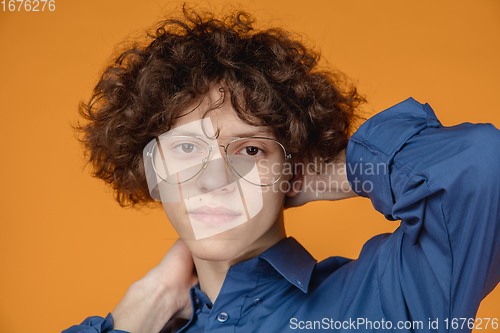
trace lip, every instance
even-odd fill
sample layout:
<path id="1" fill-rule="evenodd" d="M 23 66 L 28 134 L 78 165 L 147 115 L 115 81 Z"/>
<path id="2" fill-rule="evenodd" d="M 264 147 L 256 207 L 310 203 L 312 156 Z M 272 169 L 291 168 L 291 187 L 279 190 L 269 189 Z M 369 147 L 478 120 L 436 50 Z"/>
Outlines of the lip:
<path id="1" fill-rule="evenodd" d="M 218 225 L 228 223 L 233 221 L 241 215 L 223 206 L 212 207 L 210 206 L 201 206 L 189 212 L 189 216 L 200 222 L 207 224 Z"/>

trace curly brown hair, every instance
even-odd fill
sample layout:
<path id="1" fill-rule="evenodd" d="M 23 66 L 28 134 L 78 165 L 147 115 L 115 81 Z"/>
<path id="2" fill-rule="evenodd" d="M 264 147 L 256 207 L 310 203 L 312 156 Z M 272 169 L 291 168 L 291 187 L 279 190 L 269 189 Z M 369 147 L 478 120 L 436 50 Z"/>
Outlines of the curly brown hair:
<path id="1" fill-rule="evenodd" d="M 364 101 L 353 86 L 346 84 L 345 76 L 338 71 L 318 69 L 319 53 L 310 50 L 282 29 L 256 30 L 251 16 L 247 13 L 239 11 L 219 19 L 210 13 L 200 14 L 184 7 L 181 18 L 163 20 L 155 30 L 147 35 L 148 41 L 143 45 L 135 44 L 119 54 L 105 70 L 89 102 L 80 104 L 80 114 L 89 121 L 76 127 L 83 132 L 83 142 L 95 176 L 112 185 L 117 201 L 123 206 L 152 202 L 144 172 L 142 149 L 155 137 L 169 130 L 183 111 L 206 94 L 214 83 L 220 83 L 229 94 L 232 105 L 240 118 L 248 124 L 269 126 L 297 162 L 319 157 L 329 163 L 346 146 L 358 105 Z"/>

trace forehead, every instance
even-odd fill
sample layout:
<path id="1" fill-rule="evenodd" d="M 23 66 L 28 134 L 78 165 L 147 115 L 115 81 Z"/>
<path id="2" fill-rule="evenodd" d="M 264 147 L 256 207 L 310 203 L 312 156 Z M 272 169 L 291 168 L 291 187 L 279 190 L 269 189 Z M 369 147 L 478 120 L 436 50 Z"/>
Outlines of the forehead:
<path id="1" fill-rule="evenodd" d="M 171 129 L 168 133 L 179 135 L 196 135 L 212 137 L 238 137 L 261 136 L 276 139 L 273 133 L 273 129 L 268 126 L 257 126 L 249 124 L 241 119 L 228 99 L 221 101 L 221 92 L 213 90 L 201 99 L 184 110 L 175 121 Z"/>

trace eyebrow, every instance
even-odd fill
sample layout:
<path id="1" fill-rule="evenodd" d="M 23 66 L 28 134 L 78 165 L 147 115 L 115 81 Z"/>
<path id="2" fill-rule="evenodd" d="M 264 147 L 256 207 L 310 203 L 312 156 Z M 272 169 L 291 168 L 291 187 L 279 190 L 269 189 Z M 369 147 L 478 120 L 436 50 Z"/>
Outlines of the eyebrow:
<path id="1" fill-rule="evenodd" d="M 265 129 L 267 130 L 261 129 L 263 130 L 258 130 L 243 132 L 235 133 L 238 134 L 230 137 L 273 137 L 274 137 L 273 133 L 269 130 Z"/>
<path id="2" fill-rule="evenodd" d="M 255 137 L 265 137 L 274 139 L 274 135 L 273 135 L 272 131 L 265 129 L 261 129 L 259 130 L 242 132 L 234 133 L 238 135 L 228 136 L 218 136 L 215 138 L 234 138 Z M 171 135 L 177 136 L 186 136 L 206 138 L 215 139 L 204 135 L 200 135 L 200 132 L 182 131 L 177 131 L 174 129 L 165 133 L 164 133 L 159 136 L 160 137 Z"/>
<path id="3" fill-rule="evenodd" d="M 175 129 L 174 129 L 160 135 L 158 136 L 160 137 L 173 135 L 171 136 L 181 136 L 204 137 L 208 137 L 204 135 L 199 135 L 202 133 L 198 132 L 184 131 L 179 131 Z"/>

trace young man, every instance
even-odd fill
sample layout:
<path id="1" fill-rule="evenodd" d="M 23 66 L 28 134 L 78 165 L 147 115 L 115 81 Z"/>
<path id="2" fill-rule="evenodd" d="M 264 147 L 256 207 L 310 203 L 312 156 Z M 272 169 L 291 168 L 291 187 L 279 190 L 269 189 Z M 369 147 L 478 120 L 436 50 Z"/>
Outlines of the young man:
<path id="1" fill-rule="evenodd" d="M 146 46 L 127 49 L 105 72 L 83 114 L 91 121 L 83 127 L 84 141 L 97 176 L 112 184 L 121 205 L 159 201 L 180 237 L 158 266 L 131 286 L 124 298 L 107 318 L 92 317 L 64 332 L 121 332 L 144 333 L 164 331 L 195 332 L 205 331 L 284 332 L 299 330 L 426 331 L 470 331 L 476 323 L 474 317 L 480 302 L 500 280 L 499 208 L 500 194 L 500 132 L 492 126 L 465 124 L 447 128 L 441 125 L 430 107 L 409 99 L 369 119 L 349 138 L 357 107 L 363 100 L 354 89 L 342 88 L 340 74 L 317 70 L 318 56 L 280 30 L 254 31 L 249 15 L 241 13 L 220 20 L 186 11 L 184 19 L 165 21 Z M 367 242 L 357 260 L 333 257 L 318 263 L 292 238 L 286 238 L 283 220 L 284 206 L 297 206 L 316 199 L 337 200 L 358 195 L 369 197 L 376 209 L 392 220 L 403 220 L 394 234 L 377 236 Z M 302 186 L 305 177 L 315 185 L 323 184 L 324 188 Z M 321 160 L 314 174 L 308 162 Z M 188 319 L 179 325 L 173 318 Z"/>

